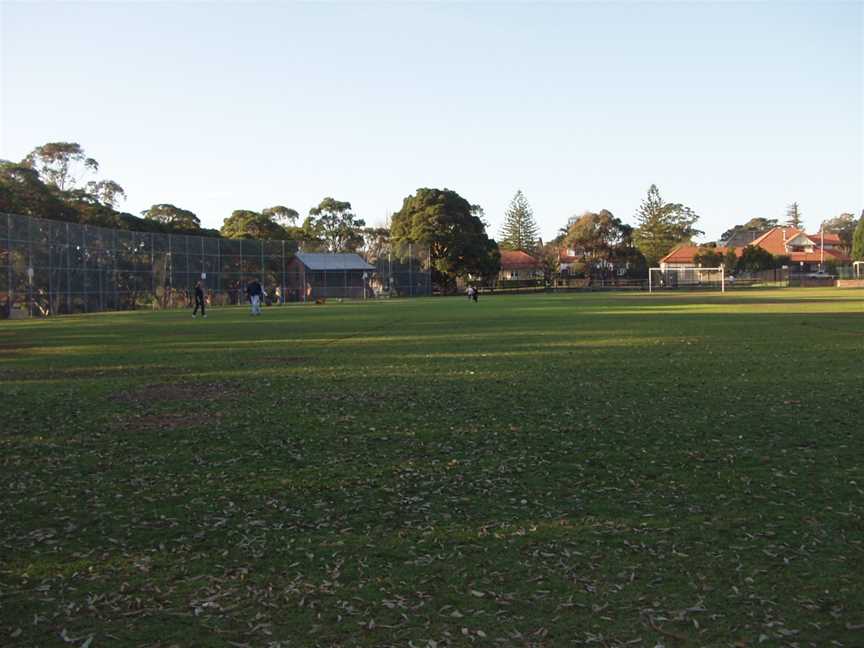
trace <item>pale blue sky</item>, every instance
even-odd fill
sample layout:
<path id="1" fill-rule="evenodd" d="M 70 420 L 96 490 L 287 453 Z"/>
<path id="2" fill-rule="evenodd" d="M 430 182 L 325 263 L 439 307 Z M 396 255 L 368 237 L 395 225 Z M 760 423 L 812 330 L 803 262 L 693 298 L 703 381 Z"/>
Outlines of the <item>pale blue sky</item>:
<path id="1" fill-rule="evenodd" d="M 125 186 L 129 198 L 120 208 L 137 213 L 154 203 L 169 202 L 196 212 L 207 226 L 218 227 L 234 208 L 258 209 L 281 202 L 304 213 L 326 195 L 352 202 L 357 214 L 375 225 L 419 187 L 450 187 L 486 210 L 492 236 L 498 235 L 506 206 L 517 189 L 524 190 L 547 240 L 574 213 L 605 208 L 630 223 L 650 183 L 657 183 L 665 199 L 688 204 L 702 216 L 700 226 L 711 239 L 730 226 L 756 216 L 783 218 L 786 204 L 797 201 L 811 230 L 826 218 L 864 207 L 864 3 L 337 3 L 4 3 L 0 4 L 0 158 L 19 160 L 36 145 L 56 140 L 77 141 L 102 164 L 102 174 Z"/>

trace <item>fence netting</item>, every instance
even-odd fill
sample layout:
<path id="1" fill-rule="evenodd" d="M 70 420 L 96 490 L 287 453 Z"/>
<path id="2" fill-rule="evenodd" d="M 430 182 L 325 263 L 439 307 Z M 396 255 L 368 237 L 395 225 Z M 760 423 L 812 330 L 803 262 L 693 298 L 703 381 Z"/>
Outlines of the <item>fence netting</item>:
<path id="1" fill-rule="evenodd" d="M 337 267 L 312 270 L 297 262 L 298 252 L 303 251 L 303 242 L 291 241 L 232 239 L 120 230 L 0 213 L 0 317 L 31 316 L 145 308 L 175 308 L 188 306 L 193 300 L 195 283 L 201 281 L 211 305 L 245 304 L 245 285 L 253 278 L 260 280 L 270 303 L 341 298 L 366 299 L 385 297 L 410 297 L 431 295 L 431 268 L 428 248 L 414 244 L 377 244 L 374 249 L 357 251 L 365 264 L 348 268 Z"/>

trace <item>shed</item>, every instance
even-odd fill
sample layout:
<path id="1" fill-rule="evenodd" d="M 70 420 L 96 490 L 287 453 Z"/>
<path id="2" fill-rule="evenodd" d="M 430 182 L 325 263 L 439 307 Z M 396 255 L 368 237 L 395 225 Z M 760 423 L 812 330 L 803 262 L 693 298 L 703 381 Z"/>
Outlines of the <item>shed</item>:
<path id="1" fill-rule="evenodd" d="M 326 298 L 342 297 L 347 298 L 364 298 L 368 293 L 369 285 L 376 268 L 356 253 L 322 253 L 298 252 L 286 265 L 286 299 L 293 301 L 302 301 Z"/>

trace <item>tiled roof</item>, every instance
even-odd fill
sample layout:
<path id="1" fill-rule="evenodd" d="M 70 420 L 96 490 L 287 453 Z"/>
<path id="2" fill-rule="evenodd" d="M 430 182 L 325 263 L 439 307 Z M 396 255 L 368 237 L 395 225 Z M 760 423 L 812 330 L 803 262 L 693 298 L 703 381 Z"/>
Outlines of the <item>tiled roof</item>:
<path id="1" fill-rule="evenodd" d="M 807 235 L 800 229 L 788 227 L 776 227 L 754 240 L 751 244 L 762 248 L 775 256 L 789 256 L 792 262 L 819 262 L 825 260 L 848 261 L 849 257 L 834 249 L 825 248 L 823 256 L 819 247 L 820 239 L 811 235 Z M 700 248 L 691 244 L 682 244 L 673 249 L 668 255 L 661 259 L 661 263 L 668 264 L 692 264 Z M 785 243 L 793 239 L 799 235 L 806 236 L 814 248 L 812 252 L 786 252 Z M 731 248 L 719 247 L 713 249 L 723 255 Z M 741 256 L 744 247 L 732 248 L 737 256 Z M 834 240 L 830 241 L 826 232 L 825 244 L 832 244 Z"/>
<path id="2" fill-rule="evenodd" d="M 843 242 L 839 235 L 835 233 L 826 231 L 824 234 L 824 243 L 831 245 L 842 245 Z M 823 235 L 818 232 L 813 234 L 807 234 L 807 236 L 817 244 L 821 244 Z"/>
<path id="3" fill-rule="evenodd" d="M 344 271 L 360 270 L 364 271 L 371 270 L 375 270 L 375 267 L 369 264 L 358 255 L 353 253 L 314 253 L 298 252 L 296 256 L 309 270 L 316 271 L 329 271 L 333 270 Z"/>
<path id="4" fill-rule="evenodd" d="M 501 250 L 501 269 L 505 270 L 535 268 L 539 268 L 540 264 L 534 257 L 524 252 L 516 250 Z"/>
<path id="5" fill-rule="evenodd" d="M 713 248 L 700 248 L 700 246 L 689 244 L 682 244 L 677 246 L 668 254 L 660 260 L 661 263 L 670 264 L 693 263 L 694 258 L 700 249 L 711 250 L 720 254 L 726 254 L 730 248 L 720 246 Z M 735 253 L 740 257 L 740 250 L 734 249 Z"/>
<path id="6" fill-rule="evenodd" d="M 794 228 L 775 227 L 753 241 L 750 245 L 761 247 L 773 255 L 781 255 L 786 253 L 784 242 L 802 232 L 802 230 Z"/>
<path id="7" fill-rule="evenodd" d="M 819 248 L 811 252 L 792 252 L 787 255 L 793 263 L 806 262 L 837 261 L 848 261 L 849 257 L 836 250 L 826 248 L 824 251 L 824 258 Z"/>

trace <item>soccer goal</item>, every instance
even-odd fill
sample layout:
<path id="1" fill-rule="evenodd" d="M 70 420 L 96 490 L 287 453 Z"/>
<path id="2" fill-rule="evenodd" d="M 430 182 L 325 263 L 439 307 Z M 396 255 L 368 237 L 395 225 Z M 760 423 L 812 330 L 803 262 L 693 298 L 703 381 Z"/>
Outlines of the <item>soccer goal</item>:
<path id="1" fill-rule="evenodd" d="M 657 267 L 649 269 L 649 292 L 660 290 L 688 289 L 693 290 L 709 290 L 718 289 L 722 292 L 725 292 L 727 280 L 725 274 L 725 270 L 722 266 L 709 268 L 697 267 L 670 268 L 664 269 Z"/>

